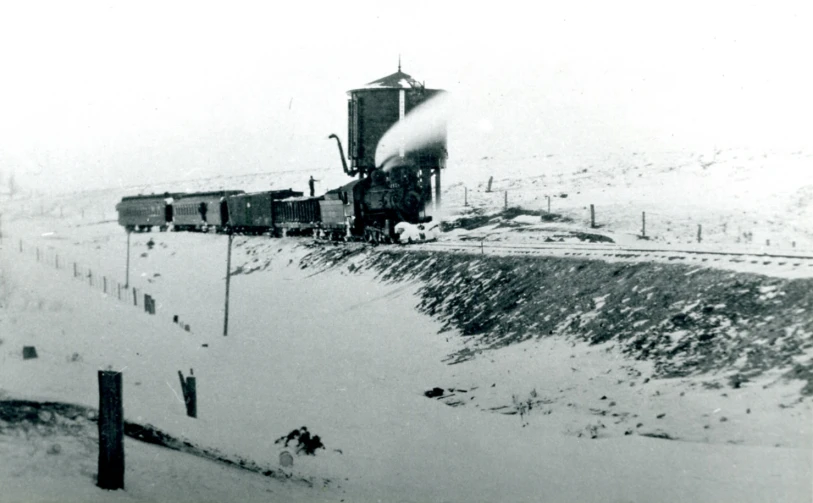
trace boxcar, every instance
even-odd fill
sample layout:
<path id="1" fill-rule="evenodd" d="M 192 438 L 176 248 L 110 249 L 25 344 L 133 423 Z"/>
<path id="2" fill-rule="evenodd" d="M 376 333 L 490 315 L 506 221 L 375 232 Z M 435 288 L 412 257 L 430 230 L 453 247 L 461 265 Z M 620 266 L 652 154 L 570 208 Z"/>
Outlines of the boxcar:
<path id="1" fill-rule="evenodd" d="M 228 222 L 228 213 L 227 198 L 231 196 L 244 193 L 244 191 L 236 190 L 218 191 L 187 194 L 173 203 L 173 230 L 191 230 L 195 231 L 222 230 Z"/>
<path id="2" fill-rule="evenodd" d="M 172 194 L 166 193 L 162 195 L 157 194 L 130 196 L 125 197 L 115 206 L 118 213 L 118 223 L 128 231 L 150 231 L 153 226 L 159 226 L 160 231 L 165 231 L 173 218 L 173 207 L 172 202 L 176 198 L 183 196 L 177 193 Z"/>
<path id="3" fill-rule="evenodd" d="M 274 200 L 283 199 L 302 196 L 302 192 L 297 192 L 290 189 L 267 191 L 255 193 L 241 194 L 234 195 L 227 198 L 228 214 L 228 227 L 235 232 L 259 234 L 271 231 L 275 228 Z"/>

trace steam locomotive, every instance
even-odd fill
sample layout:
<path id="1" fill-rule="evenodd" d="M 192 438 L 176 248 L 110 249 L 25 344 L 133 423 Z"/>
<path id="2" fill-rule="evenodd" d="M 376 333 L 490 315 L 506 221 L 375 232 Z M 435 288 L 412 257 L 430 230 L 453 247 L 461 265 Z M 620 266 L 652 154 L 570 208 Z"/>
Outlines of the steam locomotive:
<path id="1" fill-rule="evenodd" d="M 442 136 L 415 149 L 402 151 L 375 165 L 376 148 L 385 133 L 423 102 L 442 91 L 428 88 L 402 71 L 399 64 L 398 72 L 348 92 L 348 164 L 341 141 L 334 133 L 327 138 L 336 140 L 343 171 L 355 180 L 322 195 L 309 197 L 290 189 L 249 193 L 239 190 L 186 193 L 178 192 L 124 197 L 117 207 L 119 222 L 127 231 L 145 232 L 157 227 L 161 230 L 213 231 L 271 235 L 310 234 L 338 239 L 363 239 L 376 242 L 397 240 L 395 227 L 400 221 L 415 224 L 432 220 L 427 212 L 433 201 L 432 185 L 434 180 L 434 200 L 439 202 L 441 173 L 447 156 L 445 130 Z"/>

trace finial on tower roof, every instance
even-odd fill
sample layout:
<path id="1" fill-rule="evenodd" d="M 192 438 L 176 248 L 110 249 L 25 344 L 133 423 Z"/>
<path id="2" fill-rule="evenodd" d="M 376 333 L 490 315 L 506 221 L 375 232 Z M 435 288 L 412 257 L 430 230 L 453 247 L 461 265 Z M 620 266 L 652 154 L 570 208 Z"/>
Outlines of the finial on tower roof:
<path id="1" fill-rule="evenodd" d="M 401 72 L 401 56 L 399 53 L 398 60 L 398 72 Z"/>

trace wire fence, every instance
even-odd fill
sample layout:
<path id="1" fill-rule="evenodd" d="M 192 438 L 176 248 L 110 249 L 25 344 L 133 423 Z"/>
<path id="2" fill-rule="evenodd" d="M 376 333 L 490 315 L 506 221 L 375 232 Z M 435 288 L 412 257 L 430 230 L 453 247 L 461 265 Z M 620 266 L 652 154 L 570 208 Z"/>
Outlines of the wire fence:
<path id="1" fill-rule="evenodd" d="M 85 265 L 73 259 L 51 246 L 44 246 L 40 244 L 34 244 L 17 239 L 15 244 L 18 253 L 33 260 L 62 274 L 70 274 L 77 284 L 83 284 L 87 287 L 103 294 L 106 298 L 138 308 L 148 315 L 158 315 L 159 305 L 153 295 L 144 290 L 122 282 L 116 278 L 105 274 L 98 268 L 94 271 L 93 267 Z M 191 326 L 182 322 L 176 313 L 172 318 L 172 322 L 186 331 L 191 332 Z"/>

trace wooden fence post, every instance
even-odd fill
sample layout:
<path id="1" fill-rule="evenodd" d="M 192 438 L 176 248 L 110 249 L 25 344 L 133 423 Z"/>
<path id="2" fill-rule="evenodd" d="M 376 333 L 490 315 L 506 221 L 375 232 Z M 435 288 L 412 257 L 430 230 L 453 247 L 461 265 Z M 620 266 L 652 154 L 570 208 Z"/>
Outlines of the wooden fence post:
<path id="1" fill-rule="evenodd" d="M 132 289 L 133 295 L 134 306 L 137 306 L 137 289 L 135 288 Z"/>
<path id="2" fill-rule="evenodd" d="M 488 183 L 486 192 L 491 192 L 492 184 L 493 180 L 493 176 L 490 176 Z"/>
<path id="3" fill-rule="evenodd" d="M 507 189 L 504 193 L 504 206 L 506 210 L 508 207 L 508 200 Z"/>
<path id="4" fill-rule="evenodd" d="M 38 357 L 37 352 L 35 346 L 24 346 L 23 349 L 23 360 L 39 358 Z"/>
<path id="5" fill-rule="evenodd" d="M 196 384 L 196 379 L 193 374 L 193 369 L 190 369 L 190 376 L 185 379 L 184 378 L 181 371 L 177 371 L 179 376 L 188 416 L 190 417 L 197 418 Z"/>
<path id="6" fill-rule="evenodd" d="M 591 204 L 590 206 L 591 222 L 591 228 L 595 228 L 596 227 L 595 222 L 595 211 L 594 204 Z"/>
<path id="7" fill-rule="evenodd" d="M 700 224 L 698 224 L 697 235 L 697 242 L 700 243 L 701 243 L 702 239 L 702 225 Z"/>
<path id="8" fill-rule="evenodd" d="M 124 489 L 124 429 L 122 391 L 122 373 L 113 371 L 98 371 L 99 393 L 99 412 L 98 421 L 99 443 L 98 472 L 98 487 L 105 489 Z"/>
<path id="9" fill-rule="evenodd" d="M 550 214 L 551 210 L 551 200 L 550 196 L 546 196 L 547 200 L 547 213 Z"/>

